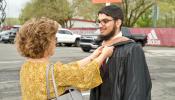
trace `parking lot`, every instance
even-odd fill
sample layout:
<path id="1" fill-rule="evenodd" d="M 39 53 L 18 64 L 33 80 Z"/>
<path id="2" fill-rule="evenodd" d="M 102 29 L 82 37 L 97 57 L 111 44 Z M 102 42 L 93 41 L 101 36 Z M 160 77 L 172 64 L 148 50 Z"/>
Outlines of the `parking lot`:
<path id="1" fill-rule="evenodd" d="M 151 75 L 153 85 L 152 92 L 152 100 L 175 100 L 175 48 L 165 47 L 144 47 L 144 49 L 147 61 Z M 19 77 L 19 73 L 20 65 L 24 62 L 25 58 L 21 57 L 17 52 L 14 45 L 12 44 L 4 44 L 0 43 L 0 100 L 20 100 L 20 94 Z M 56 52 L 56 53 L 51 59 L 52 62 L 56 62 L 58 60 L 62 61 L 64 63 L 77 60 L 85 57 L 89 55 L 91 53 L 86 53 L 81 50 L 81 48 L 77 47 L 57 47 Z M 88 100 L 89 94 L 88 90 L 87 91 L 83 93 L 84 97 Z"/>

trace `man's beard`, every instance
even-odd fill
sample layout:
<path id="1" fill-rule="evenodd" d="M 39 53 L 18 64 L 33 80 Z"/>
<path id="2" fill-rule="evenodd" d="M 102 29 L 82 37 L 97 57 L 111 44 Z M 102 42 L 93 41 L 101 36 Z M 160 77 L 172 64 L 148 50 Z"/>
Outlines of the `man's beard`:
<path id="1" fill-rule="evenodd" d="M 101 35 L 100 33 L 99 38 L 101 41 L 106 41 L 110 39 L 115 35 L 116 31 L 116 27 L 114 26 L 111 32 L 107 35 Z"/>

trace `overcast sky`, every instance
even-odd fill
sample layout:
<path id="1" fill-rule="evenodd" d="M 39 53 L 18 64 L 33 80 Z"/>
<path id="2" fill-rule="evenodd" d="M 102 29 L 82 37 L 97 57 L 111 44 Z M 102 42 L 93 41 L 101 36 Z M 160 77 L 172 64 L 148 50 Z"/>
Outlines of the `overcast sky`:
<path id="1" fill-rule="evenodd" d="M 31 0 L 4 0 L 7 2 L 6 13 L 7 17 L 19 17 L 19 15 L 21 11 L 21 10 L 25 5 L 26 3 L 30 1 Z"/>

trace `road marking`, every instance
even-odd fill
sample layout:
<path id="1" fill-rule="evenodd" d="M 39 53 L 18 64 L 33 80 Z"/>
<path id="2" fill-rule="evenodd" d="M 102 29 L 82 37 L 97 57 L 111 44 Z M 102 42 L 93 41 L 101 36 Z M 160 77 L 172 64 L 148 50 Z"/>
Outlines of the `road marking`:
<path id="1" fill-rule="evenodd" d="M 175 51 L 173 50 L 146 50 L 145 52 L 146 56 L 151 57 L 157 57 L 170 56 L 175 56 Z"/>
<path id="2" fill-rule="evenodd" d="M 20 92 L 16 90 L 17 91 L 11 91 L 13 90 L 9 91 L 6 91 L 8 92 L 3 91 L 0 93 L 8 94 L 12 93 L 10 94 L 15 93 L 20 93 Z M 4 99 L 3 98 L 3 100 L 4 100 Z"/>
<path id="3" fill-rule="evenodd" d="M 15 63 L 21 63 L 23 61 L 0 61 L 0 64 L 4 64 Z"/>
<path id="4" fill-rule="evenodd" d="M 16 80 L 13 80 L 15 81 L 4 81 L 0 82 L 0 84 L 4 84 L 13 83 L 18 83 L 20 81 Z"/>

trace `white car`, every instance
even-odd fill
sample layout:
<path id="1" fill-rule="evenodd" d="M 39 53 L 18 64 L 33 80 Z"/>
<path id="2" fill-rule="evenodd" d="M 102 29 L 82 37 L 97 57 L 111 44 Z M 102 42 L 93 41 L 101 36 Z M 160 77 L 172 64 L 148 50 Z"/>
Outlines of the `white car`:
<path id="1" fill-rule="evenodd" d="M 80 43 L 80 39 L 81 35 L 75 34 L 72 32 L 70 30 L 61 28 L 61 30 L 60 28 L 56 34 L 57 44 L 65 44 L 66 46 L 70 46 L 74 45 L 78 47 L 80 45 L 79 41 Z"/>
<path id="2" fill-rule="evenodd" d="M 0 32 L 0 41 L 5 42 L 3 43 L 8 43 L 9 41 L 9 37 L 11 33 L 11 31 L 9 30 L 4 31 Z"/>

